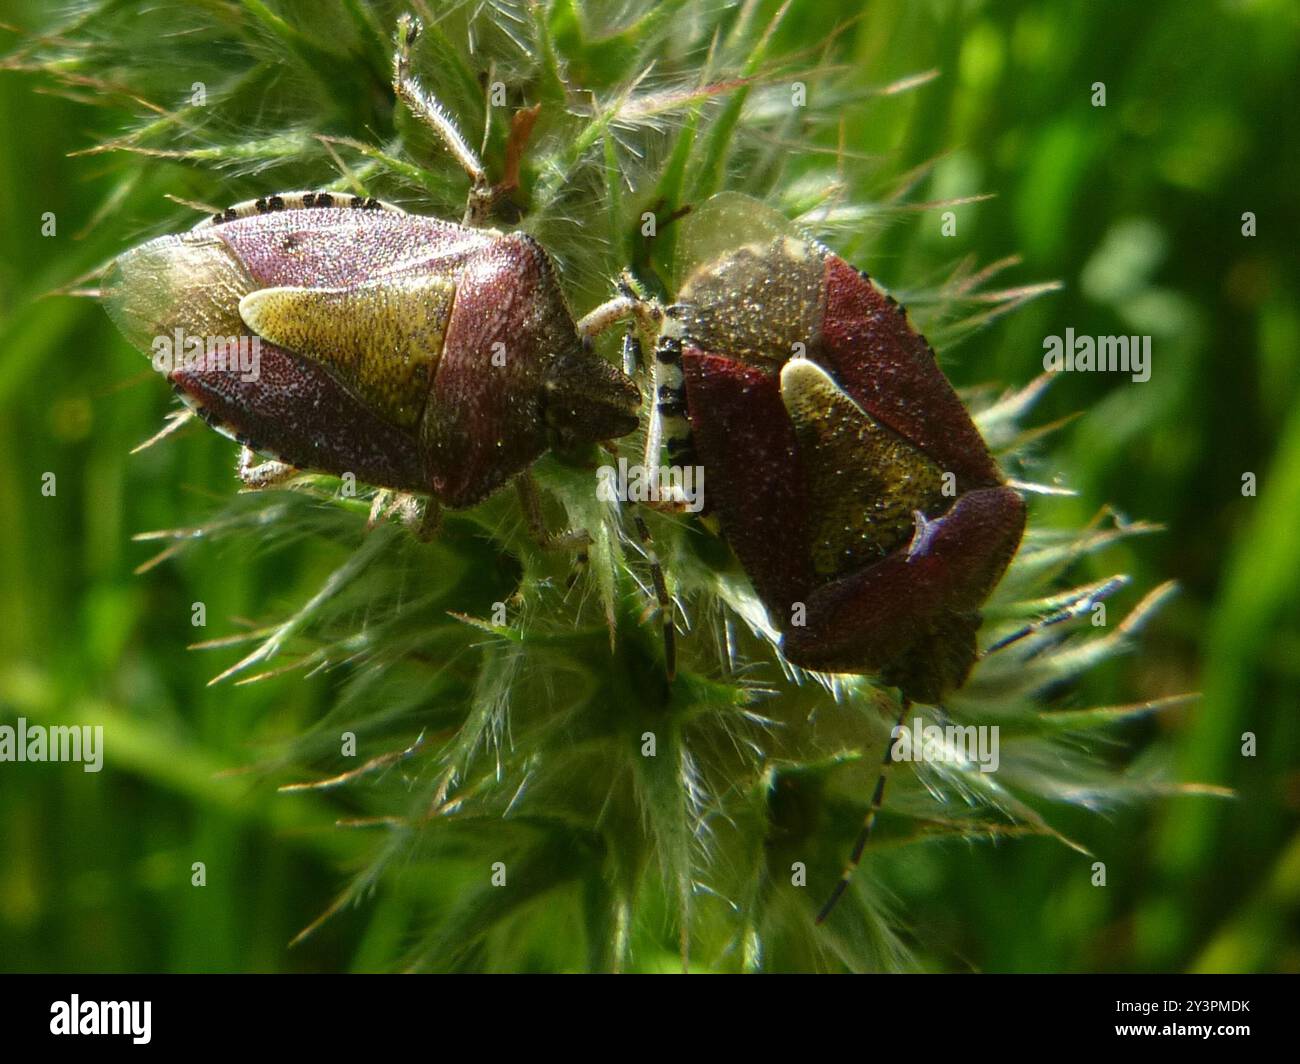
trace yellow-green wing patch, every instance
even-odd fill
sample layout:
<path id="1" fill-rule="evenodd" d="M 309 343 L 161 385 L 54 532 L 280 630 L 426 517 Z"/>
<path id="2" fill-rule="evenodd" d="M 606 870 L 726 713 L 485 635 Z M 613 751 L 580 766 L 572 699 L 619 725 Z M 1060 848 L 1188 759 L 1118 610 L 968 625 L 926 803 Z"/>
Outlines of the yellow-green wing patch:
<path id="1" fill-rule="evenodd" d="M 240 299 L 239 312 L 249 329 L 271 343 L 324 364 L 362 399 L 400 426 L 413 428 L 419 421 L 441 351 L 455 292 L 453 281 L 430 277 L 408 277 L 370 281 L 343 288 L 272 287 L 252 292 Z"/>
<path id="2" fill-rule="evenodd" d="M 803 358 L 787 362 L 781 374 L 781 395 L 795 428 L 808 492 L 808 537 L 813 546 L 813 565 L 818 575 L 829 578 L 858 569 L 889 554 L 911 538 L 916 510 L 931 516 L 943 508 L 942 471 L 931 459 L 861 409 L 818 364 Z"/>

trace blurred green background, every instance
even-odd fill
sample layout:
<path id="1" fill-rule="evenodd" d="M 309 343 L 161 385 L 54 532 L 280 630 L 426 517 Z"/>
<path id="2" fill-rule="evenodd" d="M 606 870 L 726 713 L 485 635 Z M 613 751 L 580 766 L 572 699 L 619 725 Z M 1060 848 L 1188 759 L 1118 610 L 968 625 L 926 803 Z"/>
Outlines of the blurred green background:
<path id="1" fill-rule="evenodd" d="M 1078 490 L 1042 509 L 1054 525 L 1080 526 L 1108 503 L 1125 516 L 1166 526 L 1089 562 L 1092 576 L 1131 572 L 1125 604 L 1170 577 L 1183 588 L 1133 653 L 1092 673 L 1077 694 L 1078 705 L 1116 704 L 1200 689 L 1201 702 L 1122 732 L 1151 771 L 1235 789 L 1234 800 L 1183 797 L 1102 814 L 1063 810 L 1053 821 L 1108 864 L 1105 890 L 1062 872 L 1076 857 L 1048 838 L 933 850 L 915 864 L 902 899 L 926 967 L 997 971 L 1300 970 L 1300 403 L 1300 300 L 1297 105 L 1300 94 L 1300 7 L 1290 0 L 996 3 L 892 0 L 865 5 L 795 0 L 773 44 L 778 55 L 821 46 L 831 25 L 845 23 L 832 51 L 869 87 L 935 68 L 941 75 L 850 131 L 852 150 L 886 156 L 898 173 L 941 155 L 924 198 L 995 195 L 958 208 L 958 235 L 943 237 L 938 210 L 909 213 L 878 234 L 868 269 L 883 278 L 938 272 L 961 256 L 1022 255 L 1011 284 L 1058 278 L 1064 286 L 942 353 L 956 383 L 1024 384 L 1039 371 L 1046 334 L 1151 334 L 1154 368 L 1148 384 L 1106 374 L 1061 376 L 1038 409 L 1038 422 L 1083 412 L 1041 450 L 1037 476 Z M 0 970 L 341 970 L 384 967 L 404 919 L 402 895 L 380 895 L 290 951 L 287 941 L 326 906 L 369 840 L 331 827 L 336 814 L 323 799 L 280 796 L 262 780 L 230 773 L 254 760 L 259 744 L 302 728 L 328 704 L 330 679 L 294 676 L 253 687 L 205 686 L 228 659 L 185 649 L 194 639 L 229 632 L 231 619 L 280 613 L 312 593 L 337 556 L 330 544 L 303 538 L 293 552 L 248 558 L 216 543 L 135 576 L 154 549 L 131 535 L 202 520 L 234 488 L 232 444 L 197 430 L 132 458 L 127 452 L 159 427 L 171 396 L 91 301 L 52 294 L 140 238 L 147 220 L 98 210 L 116 185 L 105 156 L 68 156 L 121 133 L 130 112 L 53 95 L 41 77 L 0 69 L 0 564 L 6 592 L 0 623 L 0 723 L 105 723 L 111 746 L 104 771 L 0 763 Z M 3 0 L 6 50 L 52 24 L 43 4 Z M 150 180 L 186 195 L 182 166 L 159 162 Z M 196 637 L 189 604 L 205 601 L 210 627 Z M 190 864 L 201 859 L 209 869 L 206 889 L 190 887 Z M 1242 733 L 1257 736 L 1257 756 L 1241 757 Z M 55 497 L 40 494 L 44 472 L 58 475 Z M 54 212 L 58 234 L 41 236 L 43 213 Z M 1244 473 L 1256 474 L 1258 495 L 1242 496 Z M 1243 212 L 1254 214 L 1258 235 L 1243 237 Z M 1105 83 L 1106 107 L 1092 106 L 1095 82 Z"/>

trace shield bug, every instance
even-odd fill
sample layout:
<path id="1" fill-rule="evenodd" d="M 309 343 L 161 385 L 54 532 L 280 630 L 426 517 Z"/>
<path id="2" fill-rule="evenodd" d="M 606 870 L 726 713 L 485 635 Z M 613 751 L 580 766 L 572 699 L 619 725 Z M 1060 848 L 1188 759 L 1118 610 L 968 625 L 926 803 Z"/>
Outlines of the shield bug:
<path id="1" fill-rule="evenodd" d="M 654 337 L 654 413 L 647 439 L 645 467 L 657 470 L 662 439 L 672 467 L 698 465 L 708 486 L 704 509 L 714 515 L 781 635 L 781 650 L 790 662 L 813 670 L 876 675 L 900 691 L 903 714 L 914 699 L 932 703 L 963 683 L 975 661 L 981 607 L 1009 564 L 1023 534 L 1026 510 L 1019 494 L 1007 485 L 971 418 L 902 307 L 868 277 L 826 248 L 794 231 L 786 219 L 746 196 L 724 192 L 691 214 L 679 236 L 676 303 L 662 308 L 628 290 L 605 306 L 606 316 L 629 315 Z M 817 918 L 823 920 L 843 892 L 861 856 L 883 797 L 883 769 L 864 826 L 839 884 Z"/>
<path id="2" fill-rule="evenodd" d="M 513 478 L 520 484 L 530 519 L 540 516 L 526 470 L 550 446 L 613 439 L 636 428 L 641 397 L 636 383 L 594 354 L 570 312 L 548 255 L 530 236 L 480 227 L 495 197 L 482 165 L 443 112 L 410 75 L 406 55 L 418 25 L 408 18 L 400 24 L 394 72 L 395 94 L 436 132 L 472 178 L 464 225 L 415 215 L 371 198 L 330 192 L 285 193 L 235 205 L 183 233 L 149 241 L 116 259 L 102 286 L 107 310 L 132 344 L 149 353 L 189 407 L 215 428 L 244 445 L 239 472 L 250 485 L 263 486 L 298 469 L 354 476 L 379 487 L 429 495 L 426 527 L 442 503 L 455 508 L 473 505 Z M 255 465 L 252 452 L 267 454 L 273 460 Z"/>
<path id="3" fill-rule="evenodd" d="M 606 305 L 605 316 L 632 315 L 655 334 L 654 391 L 657 403 L 646 445 L 645 466 L 657 469 L 661 441 L 673 466 L 699 465 L 708 486 L 704 509 L 714 516 L 781 634 L 781 651 L 793 663 L 817 671 L 876 674 L 908 698 L 930 702 L 963 683 L 975 660 L 980 609 L 1017 549 L 1024 527 L 1024 501 L 1006 483 L 965 408 L 940 370 L 928 342 L 911 326 L 903 308 L 867 276 L 821 245 L 797 233 L 783 217 L 744 195 L 723 192 L 691 214 L 679 236 L 676 303 L 661 308 L 628 292 Z"/>

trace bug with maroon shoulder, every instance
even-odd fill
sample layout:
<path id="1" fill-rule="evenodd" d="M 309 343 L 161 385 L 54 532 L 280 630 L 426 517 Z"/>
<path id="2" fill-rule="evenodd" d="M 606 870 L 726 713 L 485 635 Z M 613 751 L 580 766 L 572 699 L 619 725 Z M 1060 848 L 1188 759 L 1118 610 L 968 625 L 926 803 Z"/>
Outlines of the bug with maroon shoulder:
<path id="1" fill-rule="evenodd" d="M 629 315 L 652 345 L 655 409 L 646 442 L 645 468 L 658 468 L 661 442 L 672 467 L 699 466 L 706 489 L 704 502 L 765 606 L 787 661 L 812 671 L 874 675 L 900 693 L 901 717 L 914 700 L 934 704 L 965 681 L 976 659 L 980 610 L 1017 550 L 1026 522 L 1023 499 L 1006 482 L 964 406 L 938 367 L 933 351 L 892 297 L 839 256 L 795 231 L 783 217 L 746 196 L 724 192 L 694 210 L 679 233 L 676 302 L 664 308 L 627 290 L 607 305 L 607 316 Z M 859 861 L 883 796 L 883 770 L 850 862 L 818 919 L 828 914 Z"/>
<path id="2" fill-rule="evenodd" d="M 410 17 L 400 20 L 393 75 L 395 96 L 437 134 L 472 180 L 461 224 L 414 215 L 373 198 L 325 191 L 282 193 L 235 205 L 204 220 L 188 232 L 149 241 L 117 258 L 109 267 L 101 289 L 109 313 L 130 341 L 152 357 L 189 408 L 242 446 L 238 473 L 249 487 L 269 487 L 304 470 L 352 476 L 380 487 L 375 516 L 390 492 L 408 493 L 401 501 L 409 517 L 415 494 L 427 497 L 420 529 L 431 535 L 441 506 L 467 508 L 514 480 L 535 534 L 545 545 L 580 545 L 583 533 L 552 536 L 545 531 L 529 467 L 546 450 L 612 440 L 637 426 L 641 395 L 636 383 L 594 354 L 581 324 L 573 320 L 548 253 L 527 234 L 501 232 L 484 225 L 502 189 L 489 183 L 483 165 L 439 105 L 426 94 L 410 71 L 409 52 L 420 26 Z"/>

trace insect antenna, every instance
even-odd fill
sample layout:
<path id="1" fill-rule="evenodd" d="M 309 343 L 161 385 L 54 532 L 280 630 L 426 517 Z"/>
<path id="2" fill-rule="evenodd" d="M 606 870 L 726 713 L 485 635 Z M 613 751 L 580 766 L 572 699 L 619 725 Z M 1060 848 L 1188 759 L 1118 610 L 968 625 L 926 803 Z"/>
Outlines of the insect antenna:
<path id="1" fill-rule="evenodd" d="M 635 377 L 640 368 L 642 357 L 642 347 L 634 322 L 629 320 L 623 341 L 622 352 L 623 372 L 630 377 Z"/>
<path id="2" fill-rule="evenodd" d="M 1070 600 L 1061 608 L 1031 623 L 995 642 L 982 652 L 981 658 L 989 656 L 1044 629 L 1070 620 L 1081 615 L 1128 583 L 1127 577 L 1115 576 Z"/>
<path id="3" fill-rule="evenodd" d="M 819 925 L 825 921 L 847 889 L 861 861 L 863 854 L 872 834 L 877 816 L 882 806 L 887 777 L 887 770 L 891 762 L 894 734 L 903 726 L 905 718 L 912 705 L 911 699 L 904 695 L 901 699 L 900 710 L 896 721 L 886 738 L 884 752 L 869 808 L 849 858 L 836 885 L 816 916 L 815 923 Z"/>
<path id="4" fill-rule="evenodd" d="M 437 100 L 426 92 L 412 72 L 410 58 L 412 46 L 423 31 L 421 22 L 412 16 L 404 14 L 398 21 L 392 83 L 395 94 L 419 120 L 438 136 L 453 157 L 472 180 L 462 225 L 476 226 L 483 225 L 493 204 L 494 194 L 482 162 L 460 132 L 452 118 Z"/>
<path id="5" fill-rule="evenodd" d="M 652 369 L 650 385 L 651 399 L 643 461 L 643 470 L 657 470 L 662 439 L 662 414 L 657 400 L 662 372 L 658 362 L 663 343 L 660 332 L 664 311 L 657 301 L 647 295 L 632 273 L 625 270 L 616 281 L 617 295 L 594 309 L 576 323 L 579 337 L 586 344 L 619 321 L 627 323 L 621 352 L 624 371 L 630 378 L 636 374 L 643 360 L 644 344 L 647 340 L 656 352 L 656 361 Z M 633 517 L 642 551 L 649 565 L 652 582 L 663 622 L 666 673 L 670 682 L 676 677 L 676 644 L 673 601 L 667 590 L 664 573 L 647 526 L 640 514 L 633 511 Z"/>
<path id="6" fill-rule="evenodd" d="M 666 672 L 669 683 L 676 677 L 676 645 L 673 602 L 668 593 L 663 570 L 656 552 L 653 547 L 653 540 L 643 519 L 638 513 L 634 513 L 633 518 L 645 557 L 648 563 L 657 601 L 662 617 Z"/>

